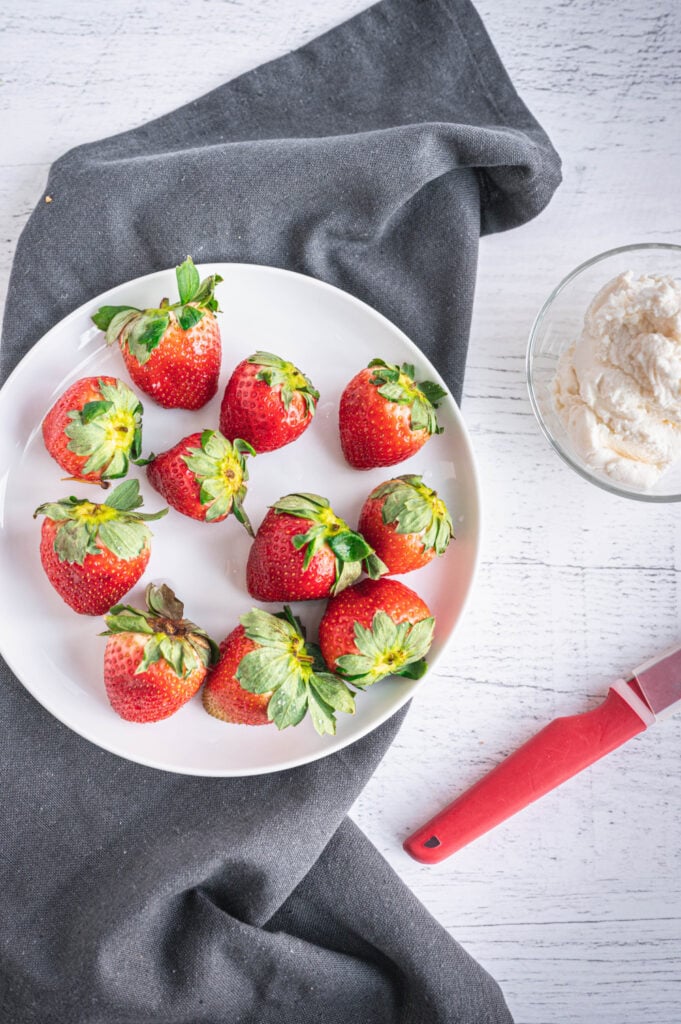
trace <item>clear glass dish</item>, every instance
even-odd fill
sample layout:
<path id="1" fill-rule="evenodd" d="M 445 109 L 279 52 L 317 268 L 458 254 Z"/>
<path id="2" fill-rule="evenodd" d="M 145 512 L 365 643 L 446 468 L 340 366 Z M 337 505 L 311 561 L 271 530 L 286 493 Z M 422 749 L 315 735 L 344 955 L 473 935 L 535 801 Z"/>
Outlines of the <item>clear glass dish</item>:
<path id="1" fill-rule="evenodd" d="M 681 501 L 681 461 L 668 469 L 651 489 L 643 490 L 615 481 L 606 474 L 588 465 L 572 445 L 564 427 L 553 406 L 551 386 L 560 356 L 580 335 L 586 310 L 594 296 L 609 280 L 630 269 L 636 275 L 647 273 L 668 275 L 681 280 L 681 245 L 661 243 L 644 243 L 620 247 L 600 254 L 580 265 L 562 280 L 548 297 L 539 312 L 530 332 L 526 366 L 530 401 L 542 431 L 553 448 L 568 465 L 585 479 L 616 495 L 651 502 L 668 502 Z"/>

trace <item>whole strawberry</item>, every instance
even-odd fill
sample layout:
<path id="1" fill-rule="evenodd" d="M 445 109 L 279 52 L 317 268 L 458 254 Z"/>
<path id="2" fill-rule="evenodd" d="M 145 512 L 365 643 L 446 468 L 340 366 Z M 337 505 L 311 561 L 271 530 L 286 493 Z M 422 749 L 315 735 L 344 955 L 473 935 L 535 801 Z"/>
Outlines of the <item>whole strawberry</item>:
<path id="1" fill-rule="evenodd" d="M 48 452 L 74 480 L 91 481 L 105 481 L 127 475 L 130 461 L 139 463 L 141 454 L 142 426 L 142 406 L 137 397 L 126 384 L 116 378 L 103 376 L 83 378 L 77 381 L 67 389 L 47 413 L 42 424 L 43 439 Z"/>
<path id="2" fill-rule="evenodd" d="M 323 598 L 338 593 L 357 579 L 363 569 L 373 578 L 380 576 L 386 568 L 365 540 L 334 513 L 327 499 L 316 494 L 295 493 L 284 497 L 271 506 L 257 532 L 247 561 L 247 589 L 254 598 L 268 602 L 283 602 Z"/>
<path id="3" fill-rule="evenodd" d="M 240 625 L 223 640 L 219 647 L 219 660 L 210 672 L 202 695 L 203 705 L 206 711 L 213 716 L 229 723 L 251 725 L 266 725 L 271 723 L 267 710 L 272 693 L 270 688 L 261 693 L 252 693 L 244 689 L 235 675 L 245 655 L 259 649 L 259 645 L 247 638 L 244 627 Z"/>
<path id="4" fill-rule="evenodd" d="M 142 575 L 150 557 L 151 531 L 145 522 L 158 519 L 167 513 L 167 508 L 150 515 L 136 511 L 142 504 L 138 480 L 128 480 L 118 485 L 103 504 L 95 504 L 87 500 L 73 497 L 41 505 L 34 514 L 46 516 L 42 526 L 40 552 L 42 564 L 50 583 L 68 605 L 81 614 L 99 615 L 104 613 L 132 588 Z"/>
<path id="5" fill-rule="evenodd" d="M 215 314 L 219 307 L 214 296 L 215 286 L 223 280 L 219 275 L 212 275 L 201 282 L 192 258 L 188 257 L 176 270 L 180 300 L 172 305 L 164 298 L 158 307 L 143 310 L 129 306 L 103 306 L 92 318 L 96 326 L 106 332 L 107 343 L 119 343 L 127 368 L 134 383 L 164 408 L 200 409 L 216 394 L 221 362 L 221 344 L 219 327 Z"/>
<path id="6" fill-rule="evenodd" d="M 305 375 L 292 364 L 271 353 L 260 351 L 237 365 L 228 382 L 221 405 L 220 430 L 229 439 L 242 438 L 249 442 L 259 454 L 283 447 L 297 439 L 309 425 L 314 415 L 319 394 Z"/>
<path id="7" fill-rule="evenodd" d="M 209 523 L 223 521 L 232 511 L 237 520 L 244 525 L 252 537 L 253 531 L 242 504 L 246 494 L 248 475 L 245 459 L 246 454 L 255 455 L 252 446 L 238 438 L 232 445 L 220 432 L 205 430 L 185 437 L 169 450 L 156 456 L 147 466 L 147 475 L 150 482 L 172 507 L 186 516 Z"/>
<path id="8" fill-rule="evenodd" d="M 435 621 L 427 605 L 413 590 L 396 580 L 382 579 L 377 581 L 365 580 L 349 588 L 329 602 L 319 628 L 319 640 L 323 656 L 328 666 L 350 681 L 354 687 L 363 688 L 391 674 L 415 679 L 421 678 L 427 668 L 425 657 L 432 643 Z"/>
<path id="9" fill-rule="evenodd" d="M 361 511 L 358 529 L 388 568 L 390 574 L 402 574 L 427 565 L 435 556 L 444 554 L 453 536 L 453 524 L 447 507 L 434 490 L 425 485 L 420 475 L 403 475 L 376 487 L 366 500 Z"/>
<path id="10" fill-rule="evenodd" d="M 387 363 L 380 359 L 375 359 L 349 382 L 341 396 L 339 416 L 340 437 L 343 453 L 349 464 L 355 468 L 362 469 L 394 465 L 415 454 L 433 434 L 442 432 L 435 411 L 446 392 L 437 384 L 429 381 L 415 382 L 415 367 L 405 363 L 400 367 Z"/>
<path id="11" fill-rule="evenodd" d="M 205 679 L 209 666 L 217 661 L 218 647 L 206 633 L 192 622 L 183 618 L 184 607 L 169 587 L 150 584 L 146 591 L 147 610 L 121 605 L 113 607 L 105 619 L 108 629 L 101 635 L 108 636 L 104 659 L 104 681 L 108 698 L 114 710 L 124 719 L 134 722 L 154 722 L 169 717 L 194 696 Z"/>
<path id="12" fill-rule="evenodd" d="M 255 725 L 273 722 L 280 730 L 298 724 L 308 711 L 316 730 L 320 735 L 336 733 L 335 711 L 354 714 L 355 704 L 353 694 L 342 680 L 328 672 L 315 645 L 307 643 L 302 625 L 287 606 L 277 616 L 255 608 L 241 618 L 241 624 L 220 645 L 220 661 L 210 672 L 203 694 L 204 708 L 212 715 L 226 722 Z"/>

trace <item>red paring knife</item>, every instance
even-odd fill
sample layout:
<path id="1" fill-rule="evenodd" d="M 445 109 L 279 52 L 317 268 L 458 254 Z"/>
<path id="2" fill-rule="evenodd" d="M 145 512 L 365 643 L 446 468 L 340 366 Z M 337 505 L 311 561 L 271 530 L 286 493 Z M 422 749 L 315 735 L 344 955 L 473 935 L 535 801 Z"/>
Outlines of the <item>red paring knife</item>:
<path id="1" fill-rule="evenodd" d="M 404 848 L 416 860 L 429 864 L 440 862 L 646 729 L 661 717 L 671 714 L 681 700 L 681 648 L 677 647 L 639 667 L 626 679 L 620 679 L 611 686 L 605 700 L 593 710 L 580 714 L 556 719 L 506 759 L 405 841 Z"/>

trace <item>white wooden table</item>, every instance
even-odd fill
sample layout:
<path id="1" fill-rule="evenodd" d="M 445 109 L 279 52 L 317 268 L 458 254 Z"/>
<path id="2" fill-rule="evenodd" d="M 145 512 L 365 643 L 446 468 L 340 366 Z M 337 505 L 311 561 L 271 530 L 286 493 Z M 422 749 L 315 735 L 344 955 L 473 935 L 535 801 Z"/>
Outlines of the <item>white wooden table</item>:
<path id="1" fill-rule="evenodd" d="M 671 721 L 628 745 L 577 779 L 436 869 L 418 866 L 399 847 L 406 833 L 556 715 L 593 707 L 612 678 L 679 639 L 681 536 L 676 506 L 649 506 L 608 496 L 577 478 L 554 457 L 535 425 L 524 386 L 524 349 L 533 315 L 552 286 L 579 261 L 610 246 L 641 240 L 681 241 L 681 63 L 681 4 L 676 0 L 619 0 L 479 0 L 478 7 L 520 93 L 551 135 L 564 161 L 564 183 L 547 211 L 523 229 L 483 240 L 463 411 L 479 458 L 486 515 L 484 561 L 471 611 L 443 667 L 415 704 L 399 737 L 352 812 L 356 820 L 432 912 L 501 982 L 518 1024 L 678 1024 L 681 1020 L 681 820 L 679 792 L 681 721 Z M 25 0 L 5 11 L 2 32 L 0 199 L 0 273 L 4 292 L 17 236 L 42 190 L 50 162 L 71 146 L 136 125 L 294 47 L 367 6 L 366 0 L 172 0 L 99 4 L 83 0 Z M 187 57 L 186 33 L 201 44 L 201 60 Z"/>

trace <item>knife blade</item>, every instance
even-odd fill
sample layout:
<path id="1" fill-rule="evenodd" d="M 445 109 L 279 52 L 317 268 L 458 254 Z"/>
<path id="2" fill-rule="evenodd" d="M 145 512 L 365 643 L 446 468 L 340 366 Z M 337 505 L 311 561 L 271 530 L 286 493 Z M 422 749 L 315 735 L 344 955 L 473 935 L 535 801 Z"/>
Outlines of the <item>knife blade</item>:
<path id="1" fill-rule="evenodd" d="M 612 684 L 604 701 L 594 709 L 579 714 L 557 718 L 406 839 L 402 846 L 414 859 L 427 864 L 440 862 L 574 776 L 661 719 L 673 714 L 681 705 L 681 647 L 677 646 L 642 664 L 628 676 Z"/>

